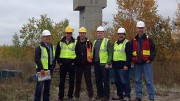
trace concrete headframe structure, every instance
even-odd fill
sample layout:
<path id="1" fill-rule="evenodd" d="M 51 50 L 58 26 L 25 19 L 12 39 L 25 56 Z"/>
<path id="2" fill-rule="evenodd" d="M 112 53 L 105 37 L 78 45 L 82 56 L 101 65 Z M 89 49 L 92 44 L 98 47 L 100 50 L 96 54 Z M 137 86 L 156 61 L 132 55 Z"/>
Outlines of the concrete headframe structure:
<path id="1" fill-rule="evenodd" d="M 87 30 L 87 37 L 91 36 L 90 35 L 90 31 L 97 26 L 101 25 L 102 23 L 102 11 L 107 5 L 107 0 L 73 0 L 73 7 L 74 11 L 80 11 L 79 16 L 80 14 L 79 21 L 79 27 L 85 27 Z"/>

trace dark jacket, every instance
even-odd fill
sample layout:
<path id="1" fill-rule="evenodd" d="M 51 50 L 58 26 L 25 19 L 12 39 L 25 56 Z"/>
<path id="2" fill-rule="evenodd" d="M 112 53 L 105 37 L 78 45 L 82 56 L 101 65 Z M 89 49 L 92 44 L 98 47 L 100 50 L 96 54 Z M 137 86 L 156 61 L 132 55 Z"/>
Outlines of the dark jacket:
<path id="1" fill-rule="evenodd" d="M 61 52 L 60 41 L 67 44 L 66 41 L 66 37 L 64 36 L 57 44 L 55 55 L 56 60 L 59 65 L 61 64 L 68 65 L 74 63 L 75 63 L 75 59 L 59 58 Z M 71 40 L 68 44 L 76 42 L 75 41 L 75 40 L 72 36 L 71 39 Z"/>
<path id="2" fill-rule="evenodd" d="M 111 64 L 112 60 L 112 46 L 110 42 L 110 39 L 107 44 L 107 45 L 108 59 L 107 64 Z M 97 62 L 95 60 L 95 55 L 99 56 L 99 54 L 95 53 L 95 48 L 101 49 L 100 48 L 102 42 L 102 40 L 101 39 L 97 39 L 97 40 L 94 45 L 94 49 L 92 50 L 93 52 L 93 62 Z M 99 45 L 97 48 L 96 44 L 100 44 Z M 100 65 L 106 65 L 104 63 Z M 101 41 L 97 41 L 100 40 L 101 40 Z"/>
<path id="3" fill-rule="evenodd" d="M 131 42 L 128 41 L 126 44 L 125 49 L 126 57 L 126 61 L 113 61 L 113 68 L 122 69 L 123 69 L 124 66 L 127 66 L 129 69 L 131 66 L 132 52 L 132 47 Z M 118 45 L 122 43 L 123 43 L 124 40 L 120 41 L 117 41 L 117 43 Z M 113 53 L 114 51 L 114 46 L 113 48 Z"/>
<path id="4" fill-rule="evenodd" d="M 87 46 L 89 49 L 90 45 L 92 49 L 92 44 L 89 40 L 88 41 L 86 37 L 86 40 L 84 42 L 80 42 L 80 38 L 78 35 L 77 39 L 76 52 L 77 53 L 76 56 L 77 54 L 76 59 L 76 65 L 80 66 L 83 65 L 88 65 L 92 64 L 88 62 L 87 59 Z"/>
<path id="5" fill-rule="evenodd" d="M 141 37 L 141 39 L 138 34 L 135 36 L 135 38 L 138 42 L 138 48 L 139 46 L 138 50 L 138 54 L 137 52 L 138 58 L 138 64 L 142 64 L 146 62 L 147 61 L 144 61 L 142 60 L 140 55 L 142 50 L 142 46 L 143 40 L 147 38 L 147 35 L 144 33 Z M 149 37 L 150 43 L 150 56 L 149 60 L 152 61 L 155 59 L 156 54 L 155 43 L 154 45 L 153 41 L 151 37 Z M 133 47 L 133 42 L 131 42 L 132 44 Z"/>
<path id="6" fill-rule="evenodd" d="M 49 55 L 50 56 L 49 50 L 44 43 L 45 42 L 41 42 L 39 46 L 37 48 L 36 46 L 35 53 L 35 62 L 38 68 L 37 67 L 37 71 L 43 70 L 43 67 L 41 61 L 41 50 L 40 46 L 45 47 L 46 47 L 46 49 L 48 53 L 48 65 L 49 65 L 48 68 L 49 70 L 50 68 L 49 67 L 51 67 L 50 65 L 50 59 Z M 53 67 L 55 67 L 55 58 L 53 61 L 53 64 L 52 63 L 51 65 L 53 65 Z M 53 53 L 53 48 L 52 44 L 50 44 L 52 51 Z"/>

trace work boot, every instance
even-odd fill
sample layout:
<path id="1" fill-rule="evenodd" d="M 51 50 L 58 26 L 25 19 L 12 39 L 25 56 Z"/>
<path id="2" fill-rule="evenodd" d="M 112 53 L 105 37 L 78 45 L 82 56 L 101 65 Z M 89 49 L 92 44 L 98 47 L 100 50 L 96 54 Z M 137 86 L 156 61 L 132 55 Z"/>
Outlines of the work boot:
<path id="1" fill-rule="evenodd" d="M 94 97 L 90 97 L 89 100 L 90 101 L 95 101 Z"/>
<path id="2" fill-rule="evenodd" d="M 130 101 L 132 100 L 128 97 L 124 97 L 123 101 Z"/>
<path id="3" fill-rule="evenodd" d="M 136 101 L 142 101 L 141 98 L 136 97 L 135 100 Z"/>
<path id="4" fill-rule="evenodd" d="M 103 97 L 97 96 L 96 95 L 95 99 L 98 100 L 102 98 Z"/>
<path id="5" fill-rule="evenodd" d="M 109 101 L 109 97 L 105 97 L 107 96 L 103 97 L 102 96 L 101 101 Z"/>
<path id="6" fill-rule="evenodd" d="M 58 99 L 58 101 L 64 101 L 62 99 Z"/>
<path id="7" fill-rule="evenodd" d="M 72 98 L 69 98 L 69 101 L 72 101 Z"/>
<path id="8" fill-rule="evenodd" d="M 116 97 L 112 97 L 112 100 L 123 100 L 123 97 L 122 96 L 118 96 Z"/>

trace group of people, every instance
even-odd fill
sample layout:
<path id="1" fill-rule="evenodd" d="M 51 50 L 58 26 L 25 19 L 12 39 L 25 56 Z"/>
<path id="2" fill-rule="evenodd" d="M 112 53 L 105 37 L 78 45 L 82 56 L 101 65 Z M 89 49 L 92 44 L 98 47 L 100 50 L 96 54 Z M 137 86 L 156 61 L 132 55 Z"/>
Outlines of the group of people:
<path id="1" fill-rule="evenodd" d="M 136 101 L 141 101 L 143 96 L 142 89 L 142 83 L 143 75 L 146 82 L 146 88 L 148 95 L 150 101 L 154 101 L 155 97 L 155 93 L 154 89 L 152 69 L 151 63 L 154 59 L 156 54 L 155 46 L 150 36 L 149 38 L 145 32 L 145 23 L 142 21 L 138 21 L 136 25 L 138 34 L 130 41 L 126 37 L 126 30 L 122 27 L 118 29 L 117 34 L 117 42 L 116 40 L 112 46 L 110 40 L 104 36 L 104 29 L 101 25 L 97 29 L 97 39 L 92 43 L 86 36 L 86 30 L 83 26 L 79 30 L 79 35 L 76 40 L 72 37 L 73 29 L 70 25 L 65 28 L 65 34 L 63 38 L 58 42 L 55 50 L 53 46 L 50 42 L 51 34 L 49 30 L 44 30 L 42 33 L 42 41 L 39 45 L 35 50 L 35 62 L 37 66 L 36 70 L 42 74 L 49 69 L 52 76 L 56 61 L 60 67 L 59 76 L 60 74 L 60 80 L 58 97 L 58 101 L 63 101 L 64 97 L 65 83 L 67 75 L 68 73 L 69 77 L 69 84 L 68 95 L 69 101 L 73 101 L 73 93 L 77 101 L 79 101 L 80 97 L 82 77 L 84 75 L 87 90 L 89 99 L 91 101 L 99 100 L 104 101 L 110 100 L 110 90 L 109 69 L 112 68 L 114 69 L 115 84 L 117 89 L 117 97 L 112 97 L 113 100 L 131 101 L 131 89 L 129 75 L 130 68 L 132 63 L 134 64 L 135 80 L 135 87 Z M 44 81 L 37 81 L 36 87 L 34 101 L 41 101 L 41 92 L 43 95 L 43 101 L 49 101 L 51 80 L 46 80 Z M 92 66 L 94 69 L 96 88 L 96 97 L 94 97 L 92 79 L 91 81 L 91 76 Z"/>

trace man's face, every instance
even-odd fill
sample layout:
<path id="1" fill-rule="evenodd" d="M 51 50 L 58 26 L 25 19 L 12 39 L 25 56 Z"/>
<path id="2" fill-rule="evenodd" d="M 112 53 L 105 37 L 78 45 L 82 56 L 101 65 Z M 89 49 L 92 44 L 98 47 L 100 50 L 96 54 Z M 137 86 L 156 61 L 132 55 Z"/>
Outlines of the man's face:
<path id="1" fill-rule="evenodd" d="M 137 27 L 138 34 L 142 36 L 145 32 L 145 27 Z"/>
<path id="2" fill-rule="evenodd" d="M 51 38 L 50 34 L 49 36 L 43 36 L 43 41 L 46 43 L 50 43 Z"/>
<path id="3" fill-rule="evenodd" d="M 118 37 L 118 40 L 121 41 L 125 39 L 125 33 L 117 33 Z"/>
<path id="4" fill-rule="evenodd" d="M 80 39 L 85 39 L 86 35 L 86 32 L 79 32 L 79 35 Z"/>
<path id="5" fill-rule="evenodd" d="M 98 39 L 103 39 L 104 37 L 104 32 L 100 31 L 102 32 L 97 32 L 97 35 Z"/>
<path id="6" fill-rule="evenodd" d="M 68 32 L 65 34 L 66 38 L 70 39 L 72 36 L 72 32 Z"/>

